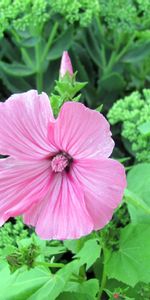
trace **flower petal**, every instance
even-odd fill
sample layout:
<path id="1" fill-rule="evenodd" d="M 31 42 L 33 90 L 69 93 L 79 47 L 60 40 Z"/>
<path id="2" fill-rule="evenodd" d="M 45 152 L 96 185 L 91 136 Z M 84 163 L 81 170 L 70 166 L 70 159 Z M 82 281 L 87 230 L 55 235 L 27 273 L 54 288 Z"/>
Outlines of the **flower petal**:
<path id="1" fill-rule="evenodd" d="M 68 152 L 72 156 L 77 159 L 81 158 L 92 157 L 108 157 L 112 152 L 114 145 L 114 143 L 111 137 L 110 127 L 109 124 L 102 114 L 98 113 L 98 112 L 85 107 L 83 104 L 79 103 L 72 102 L 68 102 L 64 104 L 56 121 L 53 125 L 54 129 L 53 138 L 51 133 L 50 136 L 50 141 L 54 140 L 53 141 L 59 148 L 61 150 Z M 52 132 L 52 129 L 49 131 Z"/>
<path id="2" fill-rule="evenodd" d="M 74 181 L 65 174 L 56 174 L 51 181 L 50 189 L 41 205 L 33 205 L 32 209 L 27 211 L 24 216 L 24 221 L 27 225 L 31 225 L 36 227 L 36 233 L 43 239 L 62 239 L 60 240 L 69 239 L 73 239 L 78 238 L 91 232 L 93 228 L 93 224 L 85 206 L 83 193 L 81 188 Z"/>
<path id="3" fill-rule="evenodd" d="M 110 159 L 87 159 L 83 160 L 77 161 L 72 170 L 72 176 L 76 177 L 82 185 L 84 191 L 86 207 L 94 223 L 94 229 L 100 229 L 109 222 L 112 216 L 114 209 L 118 206 L 122 199 L 124 190 L 126 186 L 126 179 L 124 167 L 118 162 L 114 160 Z"/>
<path id="4" fill-rule="evenodd" d="M 13 217 L 21 214 L 27 210 L 33 203 L 39 201 L 43 197 L 44 197 L 46 193 L 49 186 L 49 182 L 51 174 L 51 169 L 49 160 L 44 160 L 31 162 L 17 161 L 11 158 L 1 159 L 0 162 L 0 225 L 2 225 L 9 217 Z"/>
<path id="5" fill-rule="evenodd" d="M 45 93 L 38 95 L 36 91 L 32 90 L 28 92 L 20 94 L 16 94 L 11 97 L 4 103 L 0 103 L 0 153 L 6 155 L 6 154 L 21 159 L 35 159 L 43 157 L 56 150 L 49 142 L 47 137 L 48 131 L 47 131 L 49 122 L 54 120 L 48 97 Z"/>

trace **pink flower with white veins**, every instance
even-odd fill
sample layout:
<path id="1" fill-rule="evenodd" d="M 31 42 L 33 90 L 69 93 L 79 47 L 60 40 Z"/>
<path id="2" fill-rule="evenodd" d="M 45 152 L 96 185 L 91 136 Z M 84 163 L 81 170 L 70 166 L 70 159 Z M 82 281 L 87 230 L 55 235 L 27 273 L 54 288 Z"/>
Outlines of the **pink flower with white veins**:
<path id="1" fill-rule="evenodd" d="M 83 104 L 74 102 L 66 102 L 62 107 L 57 119 L 54 119 L 48 96 L 44 93 L 38 95 L 37 91 L 32 90 L 26 93 L 16 94 L 11 97 L 4 103 L 0 103 L 0 154 L 10 156 L 0 160 L 0 223 L 1 225 L 11 217 L 22 215 L 24 222 L 28 225 L 34 226 L 37 234 L 43 239 L 75 239 L 88 234 L 93 230 L 100 229 L 108 223 L 112 216 L 114 210 L 121 201 L 126 184 L 126 180 L 124 168 L 118 161 L 108 158 L 112 152 L 114 145 L 111 135 L 109 124 L 102 114 L 85 107 Z"/>

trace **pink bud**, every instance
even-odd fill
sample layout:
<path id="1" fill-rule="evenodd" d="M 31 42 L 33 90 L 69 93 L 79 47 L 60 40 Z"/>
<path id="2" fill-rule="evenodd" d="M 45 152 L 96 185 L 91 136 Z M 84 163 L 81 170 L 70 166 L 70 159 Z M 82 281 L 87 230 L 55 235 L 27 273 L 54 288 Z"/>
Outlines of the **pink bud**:
<path id="1" fill-rule="evenodd" d="M 72 77 L 73 74 L 73 70 L 71 60 L 67 51 L 64 51 L 62 56 L 60 68 L 60 76 L 62 77 L 66 74 L 67 70 Z"/>

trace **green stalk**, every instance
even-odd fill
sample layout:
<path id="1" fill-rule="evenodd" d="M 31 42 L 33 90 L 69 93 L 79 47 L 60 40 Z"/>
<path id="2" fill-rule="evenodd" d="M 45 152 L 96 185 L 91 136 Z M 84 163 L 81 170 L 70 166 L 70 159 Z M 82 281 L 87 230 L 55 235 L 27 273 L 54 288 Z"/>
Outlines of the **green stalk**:
<path id="1" fill-rule="evenodd" d="M 42 57 L 42 61 L 44 61 L 52 44 L 52 43 L 57 32 L 58 27 L 58 23 L 56 22 L 53 27 L 50 35 L 49 36 L 48 41 L 44 49 Z"/>
<path id="2" fill-rule="evenodd" d="M 35 262 L 35 265 L 38 265 L 36 266 L 41 265 L 46 266 L 50 268 L 62 268 L 66 265 L 62 263 L 55 263 L 41 262 Z"/>
<path id="3" fill-rule="evenodd" d="M 36 44 L 35 48 L 36 64 L 36 71 L 37 69 L 36 76 L 36 87 L 39 93 L 42 92 L 43 84 L 43 74 L 42 65 L 41 58 L 40 47 L 39 49 L 40 44 L 38 44 L 40 43 Z"/>
<path id="4" fill-rule="evenodd" d="M 35 46 L 36 64 L 37 69 L 36 78 L 36 86 L 39 93 L 42 92 L 43 86 L 43 68 L 44 62 L 48 53 L 49 50 L 51 46 L 55 36 L 57 32 L 58 27 L 58 23 L 56 22 L 53 27 L 50 35 L 49 36 L 48 40 L 44 49 L 43 53 L 41 53 L 40 48 L 40 43 L 39 43 Z"/>
<path id="5" fill-rule="evenodd" d="M 106 269 L 106 250 L 104 244 L 103 247 L 103 270 L 102 274 L 101 285 L 97 298 L 97 300 L 100 300 L 103 292 L 106 285 L 107 278 Z"/>

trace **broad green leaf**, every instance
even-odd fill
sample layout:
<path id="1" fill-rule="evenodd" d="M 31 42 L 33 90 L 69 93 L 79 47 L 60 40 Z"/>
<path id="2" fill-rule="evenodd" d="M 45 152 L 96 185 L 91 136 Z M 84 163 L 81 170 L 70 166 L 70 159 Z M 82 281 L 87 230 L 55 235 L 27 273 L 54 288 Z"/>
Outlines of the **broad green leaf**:
<path id="1" fill-rule="evenodd" d="M 85 281 L 81 283 L 75 282 L 71 282 L 69 281 L 66 286 L 64 290 L 66 292 L 76 292 L 84 294 L 87 294 L 91 296 L 95 297 L 99 290 L 99 283 L 97 279 L 91 279 L 86 281 Z"/>
<path id="2" fill-rule="evenodd" d="M 77 292 L 65 292 L 61 294 L 57 299 L 58 300 L 95 300 L 96 298 L 91 295 L 85 294 L 86 293 L 82 294 Z"/>
<path id="3" fill-rule="evenodd" d="M 32 69 L 25 65 L 17 63 L 7 64 L 9 63 L 0 62 L 0 69 L 1 69 L 6 73 L 9 75 L 17 77 L 23 76 L 27 76 L 31 75 L 35 73 L 35 69 Z"/>
<path id="4" fill-rule="evenodd" d="M 60 57 L 61 57 L 62 54 L 64 50 L 68 50 L 70 47 L 73 41 L 73 32 L 72 28 L 68 28 L 70 29 L 66 31 L 60 36 L 59 36 L 52 46 L 47 56 L 47 59 L 50 60 L 54 60 Z"/>
<path id="5" fill-rule="evenodd" d="M 94 263 L 100 255 L 101 250 L 101 246 L 98 243 L 97 239 L 91 239 L 87 241 L 86 241 L 84 245 L 80 251 L 76 254 L 75 258 L 79 258 L 80 259 L 80 263 L 85 264 L 86 264 L 86 269 L 89 269 Z"/>
<path id="6" fill-rule="evenodd" d="M 140 44 L 136 46 L 135 45 L 133 49 L 132 49 L 123 57 L 123 61 L 129 63 L 134 63 L 139 62 L 144 59 L 146 58 L 146 56 L 150 55 L 150 42 L 145 41 L 147 42 L 143 43 L 140 43 Z"/>
<path id="7" fill-rule="evenodd" d="M 77 260 L 67 265 L 52 276 L 39 290 L 30 297 L 29 296 L 28 300 L 55 300 L 63 291 L 66 284 L 69 280 L 72 274 L 77 272 L 79 269 L 80 265 Z"/>
<path id="8" fill-rule="evenodd" d="M 99 81 L 99 88 L 102 89 L 103 89 L 110 92 L 113 91 L 119 91 L 123 89 L 125 85 L 125 81 L 124 81 L 123 77 L 116 72 L 113 72 L 107 75 L 104 75 Z"/>
<path id="9" fill-rule="evenodd" d="M 134 287 L 139 281 L 143 282 L 148 283 L 150 282 L 150 247 L 149 230 L 149 226 L 141 224 L 137 225 L 130 224 L 121 230 L 119 250 L 114 252 L 110 254 L 109 258 L 106 264 L 106 271 L 109 278 L 114 278 L 125 283 L 126 284 Z"/>
<path id="10" fill-rule="evenodd" d="M 128 172 L 127 180 L 128 182 L 128 190 L 133 194 L 127 195 L 127 203 L 130 215 L 133 222 L 140 223 L 138 222 L 145 223 L 149 223 L 150 225 L 150 164 L 146 163 L 142 163 L 135 166 Z"/>
<path id="11" fill-rule="evenodd" d="M 10 276 L 9 280 L 7 284 L 7 287 L 5 291 L 5 299 L 8 300 L 25 300 L 33 294 L 51 278 L 52 276 L 50 272 L 47 269 L 39 267 L 35 267 L 35 268 L 30 270 L 24 271 L 18 270 Z"/>
<path id="12" fill-rule="evenodd" d="M 138 129 L 142 135 L 146 136 L 150 136 L 150 122 L 146 122 L 142 124 L 143 125 L 138 126 Z"/>

